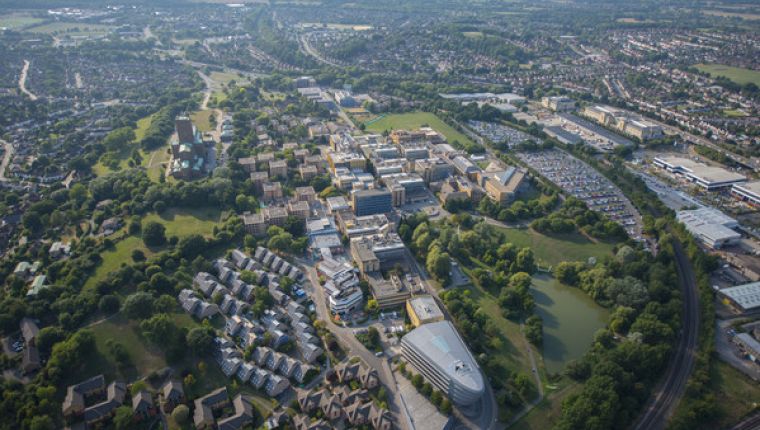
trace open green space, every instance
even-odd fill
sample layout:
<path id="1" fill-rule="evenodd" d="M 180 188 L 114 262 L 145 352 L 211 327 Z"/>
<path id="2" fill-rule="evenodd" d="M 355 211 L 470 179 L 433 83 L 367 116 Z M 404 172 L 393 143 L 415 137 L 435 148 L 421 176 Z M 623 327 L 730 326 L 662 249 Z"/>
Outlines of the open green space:
<path id="1" fill-rule="evenodd" d="M 206 236 L 210 236 L 213 232 L 213 227 L 220 223 L 221 213 L 218 208 L 206 207 L 208 208 L 190 209 L 169 208 L 160 214 L 152 213 L 144 217 L 142 221 L 143 225 L 151 221 L 156 221 L 161 223 L 166 227 L 166 237 L 175 236 L 181 237 L 193 234 L 200 234 Z"/>
<path id="2" fill-rule="evenodd" d="M 613 244 L 601 242 L 595 242 L 582 235 L 576 233 L 560 235 L 545 235 L 528 228 L 500 228 L 504 232 L 512 243 L 519 247 L 528 247 L 532 249 L 535 255 L 542 265 L 554 265 L 563 261 L 586 261 L 591 257 L 600 258 L 612 252 Z"/>
<path id="3" fill-rule="evenodd" d="M 760 86 L 760 71 L 742 68 L 733 67 L 720 64 L 698 64 L 694 66 L 701 71 L 709 74 L 714 77 L 722 76 L 742 85 L 750 83 Z"/>
<path id="4" fill-rule="evenodd" d="M 760 383 L 754 381 L 718 358 L 712 358 L 710 373 L 710 388 L 717 401 L 720 417 L 715 424 L 715 428 L 728 428 L 754 409 L 760 401 L 758 394 L 760 390 Z"/>
<path id="5" fill-rule="evenodd" d="M 727 109 L 722 111 L 723 115 L 729 118 L 739 118 L 748 116 L 748 114 L 742 110 L 740 109 Z"/>
<path id="6" fill-rule="evenodd" d="M 238 85 L 243 84 L 249 82 L 249 79 L 236 73 L 230 72 L 224 72 L 212 71 L 209 76 L 211 79 L 221 86 L 225 86 L 234 80 Z"/>
<path id="7" fill-rule="evenodd" d="M 221 212 L 215 208 L 185 209 L 170 208 L 159 214 L 152 213 L 144 217 L 142 221 L 143 225 L 151 221 L 156 221 L 161 223 L 166 227 L 166 237 L 174 236 L 181 237 L 196 233 L 207 236 L 211 235 L 214 227 L 219 221 L 221 217 Z M 148 248 L 140 236 L 128 236 L 115 243 L 113 248 L 105 251 L 101 254 L 102 261 L 96 268 L 94 272 L 84 285 L 85 290 L 93 288 L 110 273 L 119 269 L 121 265 L 130 263 L 132 251 L 138 249 L 144 252 L 147 257 L 160 250 Z"/>
<path id="8" fill-rule="evenodd" d="M 574 383 L 563 388 L 558 391 L 546 394 L 544 399 L 522 418 L 509 428 L 515 430 L 542 430 L 552 428 L 559 418 L 562 410 L 562 401 L 569 396 L 578 392 L 583 388 L 581 384 Z"/>
<path id="9" fill-rule="evenodd" d="M 213 130 L 214 126 L 211 124 L 210 117 L 215 115 L 214 111 L 210 110 L 204 110 L 200 111 L 197 111 L 191 114 L 190 118 L 194 124 L 200 132 L 208 132 Z"/>
<path id="10" fill-rule="evenodd" d="M 463 32 L 462 35 L 468 38 L 481 38 L 484 36 L 482 32 L 476 31 L 469 31 L 467 32 Z"/>
<path id="11" fill-rule="evenodd" d="M 23 14 L 9 14 L 4 16 L 0 17 L 0 28 L 13 29 L 18 29 L 26 27 L 40 23 L 44 21 L 42 18 L 38 18 Z"/>
<path id="12" fill-rule="evenodd" d="M 369 132 L 380 133 L 386 130 L 402 129 L 415 130 L 423 126 L 429 126 L 446 137 L 449 142 L 458 141 L 463 144 L 473 144 L 473 142 L 466 136 L 444 122 L 433 113 L 425 112 L 413 112 L 411 113 L 386 115 L 374 122 L 366 123 L 366 130 Z"/>
<path id="13" fill-rule="evenodd" d="M 547 274 L 538 274 L 533 276 L 533 287 L 531 291 L 534 297 L 536 305 L 536 314 L 543 319 L 543 342 L 542 351 L 544 363 L 547 371 L 553 374 L 560 373 L 569 361 L 581 358 L 587 351 L 592 342 L 595 332 L 604 327 L 609 316 L 609 311 L 595 303 L 586 293 L 579 289 L 563 285 Z"/>
<path id="14" fill-rule="evenodd" d="M 52 23 L 44 24 L 28 28 L 27 31 L 37 33 L 41 33 L 55 35 L 83 36 L 98 35 L 108 34 L 114 27 L 106 25 L 98 24 L 63 22 L 54 22 Z"/>

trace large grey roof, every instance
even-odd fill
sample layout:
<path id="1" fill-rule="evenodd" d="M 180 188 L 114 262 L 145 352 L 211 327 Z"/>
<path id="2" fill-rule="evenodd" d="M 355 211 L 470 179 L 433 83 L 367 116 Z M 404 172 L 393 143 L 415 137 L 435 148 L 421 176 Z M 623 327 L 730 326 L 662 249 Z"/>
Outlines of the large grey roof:
<path id="1" fill-rule="evenodd" d="M 459 335 L 452 323 L 448 321 L 440 321 L 433 323 L 425 324 L 413 330 L 404 336 L 404 341 L 413 346 L 417 351 L 428 359 L 430 363 L 443 370 L 452 380 L 473 391 L 484 391 L 484 382 L 478 366 L 469 350 Z"/>

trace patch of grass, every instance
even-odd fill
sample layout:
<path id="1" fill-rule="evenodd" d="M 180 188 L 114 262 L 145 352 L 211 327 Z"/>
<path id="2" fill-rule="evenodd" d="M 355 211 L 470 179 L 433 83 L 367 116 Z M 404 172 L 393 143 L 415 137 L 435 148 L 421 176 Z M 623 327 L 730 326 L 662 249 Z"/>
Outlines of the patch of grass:
<path id="1" fill-rule="evenodd" d="M 594 242 L 579 234 L 554 235 L 550 236 L 542 234 L 532 229 L 500 228 L 506 235 L 509 241 L 520 247 L 528 247 L 532 249 L 536 257 L 542 264 L 555 265 L 563 261 L 573 260 L 578 261 L 586 261 L 590 256 L 599 259 L 612 253 L 613 244 L 600 242 Z"/>
<path id="2" fill-rule="evenodd" d="M 129 381 L 146 376 L 152 372 L 166 366 L 166 361 L 163 352 L 157 347 L 148 343 L 141 335 L 138 322 L 129 320 L 121 315 L 117 315 L 109 319 L 101 322 L 90 327 L 95 336 L 97 350 L 101 356 L 106 357 L 111 369 L 125 379 Z M 122 344 L 128 353 L 132 367 L 125 369 L 125 374 L 120 374 L 106 344 L 109 339 Z"/>
<path id="3" fill-rule="evenodd" d="M 114 248 L 104 251 L 101 255 L 102 261 L 96 268 L 92 276 L 85 283 L 83 289 L 88 290 L 94 288 L 98 282 L 105 279 L 108 274 L 117 270 L 124 264 L 128 264 L 132 261 L 131 256 L 133 250 L 139 249 L 148 257 L 152 255 L 154 251 L 145 246 L 141 238 L 136 236 L 128 236 L 114 244 Z"/>
<path id="4" fill-rule="evenodd" d="M 723 115 L 729 118 L 739 118 L 748 116 L 748 114 L 742 110 L 738 109 L 727 109 L 722 111 Z"/>
<path id="5" fill-rule="evenodd" d="M 38 24 L 44 21 L 43 19 L 30 16 L 22 14 L 9 14 L 0 18 L 0 28 L 14 29 L 14 30 L 33 25 Z"/>
<path id="6" fill-rule="evenodd" d="M 103 35 L 109 33 L 114 27 L 106 25 L 82 23 L 64 22 L 55 22 L 36 26 L 27 29 L 29 32 L 55 35 L 80 36 Z"/>
<path id="7" fill-rule="evenodd" d="M 713 358 L 710 371 L 710 387 L 716 399 L 721 399 L 717 404 L 720 411 L 720 418 L 714 424 L 715 428 L 727 428 L 734 424 L 742 417 L 754 409 L 760 401 L 760 383 L 754 381 L 718 358 Z"/>
<path id="8" fill-rule="evenodd" d="M 142 221 L 143 225 L 151 221 L 156 221 L 162 223 L 166 228 L 166 237 L 175 236 L 181 237 L 196 233 L 206 236 L 210 236 L 213 231 L 213 227 L 220 222 L 221 214 L 220 209 L 208 207 L 209 208 L 189 209 L 170 208 L 160 214 L 152 213 L 144 217 Z"/>
<path id="9" fill-rule="evenodd" d="M 238 85 L 243 84 L 249 82 L 249 79 L 244 76 L 241 76 L 236 73 L 228 72 L 224 72 L 212 71 L 209 77 L 213 80 L 220 86 L 225 86 L 234 80 Z"/>
<path id="10" fill-rule="evenodd" d="M 721 76 L 725 77 L 738 84 L 743 85 L 749 83 L 753 83 L 760 86 L 760 71 L 751 70 L 751 69 L 740 68 L 719 64 L 698 64 L 694 66 L 701 71 L 709 74 L 714 77 Z"/>
<path id="11" fill-rule="evenodd" d="M 203 111 L 197 111 L 191 114 L 190 118 L 200 132 L 208 132 L 214 130 L 209 117 L 215 115 L 214 111 L 210 110 L 205 110 Z"/>
<path id="12" fill-rule="evenodd" d="M 130 156 L 135 148 L 138 148 L 139 143 L 145 135 L 152 120 L 152 114 L 137 121 L 134 129 L 135 139 L 131 144 L 121 147 L 116 157 L 119 161 L 117 172 L 127 168 Z M 100 160 L 93 166 L 93 173 L 97 176 L 103 176 L 113 172 L 113 170 Z M 147 167 L 146 163 L 150 157 L 151 153 L 147 153 L 140 149 L 140 153 L 143 158 L 141 165 Z M 164 146 L 153 151 L 166 150 Z M 159 179 L 157 173 L 155 180 Z"/>
<path id="13" fill-rule="evenodd" d="M 468 38 L 481 38 L 483 37 L 483 33 L 478 31 L 472 31 L 468 32 L 463 32 L 462 35 Z"/>
<path id="14" fill-rule="evenodd" d="M 272 101 L 280 101 L 284 100 L 286 97 L 285 93 L 275 91 L 271 92 L 261 90 L 261 94 L 264 99 Z"/>
<path id="15" fill-rule="evenodd" d="M 544 400 L 540 403 L 521 419 L 514 424 L 510 429 L 519 430 L 540 430 L 552 428 L 559 418 L 561 414 L 562 401 L 571 395 L 579 392 L 582 388 L 581 384 L 574 383 L 558 391 L 549 394 L 545 396 Z"/>
<path id="16" fill-rule="evenodd" d="M 380 133 L 386 130 L 401 129 L 414 130 L 419 129 L 422 125 L 427 125 L 445 136 L 450 143 L 456 140 L 463 144 L 473 144 L 473 142 L 466 136 L 444 122 L 433 113 L 425 112 L 412 112 L 414 113 L 396 114 L 387 115 L 376 121 L 366 125 L 366 130 L 369 132 Z"/>

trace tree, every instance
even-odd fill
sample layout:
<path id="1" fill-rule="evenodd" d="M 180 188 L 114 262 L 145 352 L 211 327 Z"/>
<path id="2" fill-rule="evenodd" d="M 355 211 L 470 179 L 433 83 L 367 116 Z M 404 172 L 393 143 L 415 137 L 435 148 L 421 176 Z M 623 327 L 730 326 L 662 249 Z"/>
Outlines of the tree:
<path id="1" fill-rule="evenodd" d="M 150 318 L 141 322 L 140 327 L 146 339 L 159 346 L 166 352 L 167 356 L 170 360 L 178 360 L 182 355 L 186 347 L 186 335 L 185 330 L 181 328 L 166 314 L 157 314 Z"/>
<path id="2" fill-rule="evenodd" d="M 49 326 L 41 329 L 37 336 L 36 343 L 40 352 L 45 355 L 50 352 L 55 344 L 61 341 L 65 338 L 65 333 L 61 328 L 54 326 Z"/>
<path id="3" fill-rule="evenodd" d="M 143 251 L 139 249 L 134 249 L 131 254 L 131 257 L 134 262 L 141 262 L 146 260 L 146 257 Z"/>
<path id="4" fill-rule="evenodd" d="M 98 304 L 98 307 L 101 312 L 108 315 L 112 314 L 118 311 L 120 306 L 120 303 L 117 297 L 111 294 L 102 296 Z"/>
<path id="5" fill-rule="evenodd" d="M 145 292 L 137 292 L 127 297 L 124 302 L 122 309 L 127 316 L 132 319 L 142 319 L 147 318 L 153 314 L 154 297 L 150 294 Z"/>
<path id="6" fill-rule="evenodd" d="M 124 405 L 117 408 L 113 419 L 114 427 L 118 430 L 125 430 L 133 428 L 134 420 L 134 412 L 132 408 L 128 406 Z"/>
<path id="7" fill-rule="evenodd" d="M 50 416 L 44 415 L 38 415 L 33 417 L 30 424 L 30 430 L 51 430 L 55 429 L 54 423 Z"/>
<path id="8" fill-rule="evenodd" d="M 201 254 L 205 249 L 207 244 L 205 238 L 199 234 L 192 234 L 182 238 L 179 242 L 178 245 L 181 255 L 189 260 L 194 258 Z"/>
<path id="9" fill-rule="evenodd" d="M 187 345 L 196 355 L 204 355 L 212 351 L 214 344 L 213 329 L 201 327 L 197 327 L 190 330 L 187 335 Z"/>
<path id="10" fill-rule="evenodd" d="M 189 407 L 183 404 L 180 404 L 174 408 L 171 414 L 175 421 L 177 423 L 181 425 L 187 423 L 189 418 Z M 191 374 L 187 376 L 192 376 Z"/>
<path id="11" fill-rule="evenodd" d="M 158 222 L 152 221 L 144 225 L 142 236 L 144 243 L 148 246 L 160 246 L 166 243 L 165 229 L 164 225 Z"/>

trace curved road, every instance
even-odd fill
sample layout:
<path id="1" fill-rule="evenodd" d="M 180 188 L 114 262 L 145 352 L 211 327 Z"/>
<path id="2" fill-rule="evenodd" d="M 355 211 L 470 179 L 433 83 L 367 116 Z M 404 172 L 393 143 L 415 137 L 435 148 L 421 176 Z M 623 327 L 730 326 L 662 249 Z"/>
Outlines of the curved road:
<path id="1" fill-rule="evenodd" d="M 18 83 L 20 91 L 28 96 L 32 101 L 36 101 L 39 97 L 32 93 L 26 88 L 26 82 L 30 65 L 30 63 L 28 60 L 24 60 L 24 65 Z"/>
<path id="2" fill-rule="evenodd" d="M 6 170 L 12 159 L 14 153 L 14 149 L 12 145 L 4 140 L 0 139 L 0 144 L 4 145 L 4 156 L 2 162 L 0 162 L 0 181 L 4 182 L 9 180 L 5 174 Z"/>
<path id="3" fill-rule="evenodd" d="M 672 356 L 662 381 L 653 394 L 644 411 L 632 428 L 636 430 L 663 430 L 686 390 L 686 385 L 694 367 L 697 345 L 699 325 L 699 296 L 696 278 L 690 262 L 684 251 L 680 241 L 674 240 L 673 245 L 679 281 L 682 288 L 683 303 L 682 332 L 678 341 L 677 349 Z"/>

